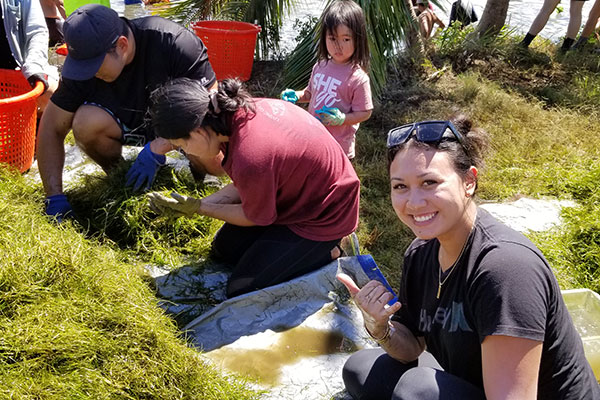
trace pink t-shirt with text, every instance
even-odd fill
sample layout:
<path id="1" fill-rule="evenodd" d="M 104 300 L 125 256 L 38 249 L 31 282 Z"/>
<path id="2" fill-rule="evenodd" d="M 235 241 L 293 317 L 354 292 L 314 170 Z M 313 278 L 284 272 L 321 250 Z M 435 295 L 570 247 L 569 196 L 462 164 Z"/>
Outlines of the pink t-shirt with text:
<path id="1" fill-rule="evenodd" d="M 313 68 L 309 83 L 305 91 L 311 94 L 308 110 L 311 115 L 316 115 L 315 111 L 320 109 L 324 106 L 337 108 L 345 114 L 351 112 L 372 110 L 373 106 L 371 94 L 370 82 L 367 73 L 358 66 L 350 64 L 337 64 L 332 61 L 320 61 Z M 358 123 L 353 125 L 327 126 L 328 130 L 340 145 L 350 159 L 355 157 L 355 134 L 359 127 Z"/>
<path id="2" fill-rule="evenodd" d="M 239 192 L 243 209 L 247 218 L 258 225 L 286 225 L 296 234 L 307 239 L 318 241 L 336 240 L 354 231 L 358 223 L 360 182 L 350 162 L 340 147 L 321 123 L 303 109 L 285 101 L 273 99 L 255 99 L 255 114 L 237 111 L 234 117 L 232 133 L 227 144 L 223 166 Z"/>

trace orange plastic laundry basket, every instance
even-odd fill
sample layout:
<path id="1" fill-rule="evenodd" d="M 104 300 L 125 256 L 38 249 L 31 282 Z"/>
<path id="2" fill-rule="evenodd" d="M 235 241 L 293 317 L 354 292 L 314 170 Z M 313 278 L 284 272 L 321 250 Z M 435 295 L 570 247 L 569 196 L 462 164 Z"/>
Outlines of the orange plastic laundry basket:
<path id="1" fill-rule="evenodd" d="M 192 28 L 201 39 L 207 48 L 209 60 L 218 80 L 229 78 L 238 78 L 244 81 L 250 79 L 252 68 L 257 35 L 261 30 L 260 26 L 254 25 L 249 23 L 233 21 L 200 21 L 192 24 Z"/>
<path id="2" fill-rule="evenodd" d="M 33 89 L 20 71 L 0 69 L 0 163 L 7 163 L 22 172 L 26 171 L 32 166 L 35 148 L 37 106 L 36 99 L 43 93 L 44 85 L 39 81 Z"/>

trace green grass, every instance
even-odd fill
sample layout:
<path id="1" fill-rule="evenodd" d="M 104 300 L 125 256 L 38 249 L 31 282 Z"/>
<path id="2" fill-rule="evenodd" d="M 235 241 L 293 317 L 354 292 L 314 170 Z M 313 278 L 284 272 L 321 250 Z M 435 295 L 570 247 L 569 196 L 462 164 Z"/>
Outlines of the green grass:
<path id="1" fill-rule="evenodd" d="M 0 169 L 0 288 L 0 398 L 20 399 L 250 399 L 259 397 L 242 383 L 225 377 L 203 361 L 197 351 L 187 346 L 171 320 L 163 314 L 139 270 L 124 261 L 121 253 L 93 240 L 86 239 L 69 223 L 58 226 L 43 216 L 41 189 L 29 184 L 22 178 Z"/>
<path id="2" fill-rule="evenodd" d="M 562 214 L 564 225 L 551 231 L 532 235 L 532 240 L 537 243 L 553 266 L 564 288 L 586 287 L 600 293 L 600 190 L 598 184 L 600 177 L 600 161 L 592 164 L 590 170 L 576 176 L 566 185 L 566 189 L 578 203 L 577 207 L 564 209 Z"/>

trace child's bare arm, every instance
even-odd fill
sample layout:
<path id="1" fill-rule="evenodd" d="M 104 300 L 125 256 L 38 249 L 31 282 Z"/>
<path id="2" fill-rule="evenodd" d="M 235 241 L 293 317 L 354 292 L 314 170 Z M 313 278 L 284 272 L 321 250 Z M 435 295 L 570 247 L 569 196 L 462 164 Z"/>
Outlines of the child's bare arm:
<path id="1" fill-rule="evenodd" d="M 343 125 L 353 125 L 368 120 L 372 114 L 372 110 L 367 110 L 365 111 L 357 111 L 345 114 L 345 119 Z"/>
<path id="2" fill-rule="evenodd" d="M 323 107 L 324 108 L 316 111 L 316 116 L 324 125 L 329 126 L 352 125 L 359 123 L 366 120 L 371 116 L 372 110 L 362 111 L 353 112 L 345 114 L 337 108 L 333 108 Z"/>

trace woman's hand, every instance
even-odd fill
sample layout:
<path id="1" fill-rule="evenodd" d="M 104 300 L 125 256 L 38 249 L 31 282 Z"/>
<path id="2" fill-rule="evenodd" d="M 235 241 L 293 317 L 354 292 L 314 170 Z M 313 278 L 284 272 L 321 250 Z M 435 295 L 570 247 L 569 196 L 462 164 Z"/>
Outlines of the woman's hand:
<path id="1" fill-rule="evenodd" d="M 171 192 L 171 198 L 163 195 L 157 192 L 147 194 L 150 202 L 150 208 L 154 211 L 160 214 L 177 217 L 183 216 L 192 217 L 200 211 L 201 199 L 188 196 L 183 196 L 175 192 Z"/>
<path id="2" fill-rule="evenodd" d="M 401 303 L 397 302 L 390 306 L 387 305 L 388 301 L 392 299 L 393 295 L 379 282 L 374 280 L 369 281 L 362 289 L 358 287 L 351 277 L 342 273 L 337 275 L 337 279 L 345 285 L 357 305 L 362 312 L 365 325 L 365 327 L 372 336 L 377 337 L 383 337 L 388 329 L 388 322 L 391 316 L 401 308 Z"/>
<path id="3" fill-rule="evenodd" d="M 389 322 L 391 316 L 401 308 L 401 303 L 397 302 L 390 306 L 386 303 L 393 297 L 380 282 L 371 280 L 361 290 L 349 275 L 343 274 L 337 274 L 337 279 L 346 286 L 363 315 L 365 327 L 373 338 L 382 338 L 378 342 L 390 356 L 404 363 L 416 360 L 425 348 L 425 342 L 423 337 L 417 337 L 405 326 L 398 322 Z"/>

